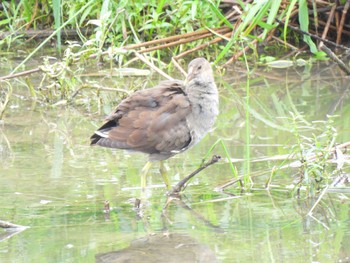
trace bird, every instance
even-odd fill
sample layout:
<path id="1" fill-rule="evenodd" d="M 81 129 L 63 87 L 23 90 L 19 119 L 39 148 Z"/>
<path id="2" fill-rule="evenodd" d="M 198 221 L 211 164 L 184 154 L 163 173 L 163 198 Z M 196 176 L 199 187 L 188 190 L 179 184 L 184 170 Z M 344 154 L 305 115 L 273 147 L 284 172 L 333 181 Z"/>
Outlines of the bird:
<path id="1" fill-rule="evenodd" d="M 192 60 L 188 65 L 187 77 L 184 81 L 175 79 L 162 81 L 155 87 L 137 91 L 123 100 L 107 117 L 103 125 L 95 131 L 91 138 L 91 145 L 128 150 L 148 154 L 148 161 L 141 171 L 141 189 L 146 188 L 146 177 L 153 162 L 160 161 L 160 172 L 167 188 L 171 189 L 170 182 L 166 174 L 164 160 L 187 150 L 196 144 L 212 129 L 219 112 L 219 96 L 211 65 L 205 58 L 200 57 Z"/>

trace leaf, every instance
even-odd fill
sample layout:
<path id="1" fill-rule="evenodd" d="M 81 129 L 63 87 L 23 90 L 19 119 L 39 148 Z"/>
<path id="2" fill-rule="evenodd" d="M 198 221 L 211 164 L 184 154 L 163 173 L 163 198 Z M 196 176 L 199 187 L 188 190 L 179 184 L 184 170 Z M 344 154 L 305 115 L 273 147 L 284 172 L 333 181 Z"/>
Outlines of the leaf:
<path id="1" fill-rule="evenodd" d="M 277 61 L 267 62 L 266 65 L 272 68 L 280 68 L 280 69 L 284 68 L 288 68 L 294 66 L 294 62 L 289 60 L 275 60 Z"/>
<path id="2" fill-rule="evenodd" d="M 261 21 L 264 16 L 266 16 L 267 12 L 269 9 L 272 2 L 273 1 L 256 1 L 258 2 L 254 2 L 253 6 L 254 7 L 249 10 L 249 15 L 248 13 L 247 17 L 251 17 L 247 22 L 251 21 L 250 22 L 249 25 L 246 30 L 245 28 L 244 35 L 246 36 L 254 29 L 257 24 Z"/>
<path id="3" fill-rule="evenodd" d="M 90 24 L 95 25 L 99 27 L 103 26 L 102 25 L 102 24 L 101 20 L 97 19 L 94 19 L 90 20 L 86 23 L 89 25 Z"/>
<path id="4" fill-rule="evenodd" d="M 309 16 L 308 12 L 307 1 L 305 0 L 299 0 L 299 11 L 298 16 L 299 14 L 299 19 L 300 29 L 306 32 L 308 32 L 309 22 Z M 309 45 L 310 49 L 311 52 L 315 54 L 318 50 L 315 44 L 311 38 L 310 36 L 304 35 L 303 38 L 304 41 Z"/>
<path id="5" fill-rule="evenodd" d="M 221 19 L 220 24 L 223 23 L 230 28 L 233 29 L 233 26 L 232 25 L 221 12 L 217 7 L 212 1 L 213 0 L 208 0 L 209 4 L 210 2 L 210 7 L 213 12 Z"/>
<path id="6" fill-rule="evenodd" d="M 103 0 L 103 2 L 100 13 L 100 17 L 108 17 L 108 15 L 106 15 L 109 11 L 110 13 L 109 8 L 109 0 Z"/>
<path id="7" fill-rule="evenodd" d="M 282 0 L 275 0 L 274 2 L 273 0 L 270 8 L 268 17 L 266 23 L 267 24 L 273 27 L 269 29 L 270 28 L 262 27 L 265 28 L 265 29 L 263 33 L 262 38 L 264 39 L 269 31 L 276 26 L 272 25 L 273 23 L 275 24 L 277 23 L 274 23 L 276 16 L 280 7 L 281 3 Z"/>
<path id="8" fill-rule="evenodd" d="M 284 42 L 288 42 L 286 40 L 287 31 L 289 20 L 291 13 L 293 10 L 293 9 L 297 2 L 297 0 L 292 0 L 289 5 L 288 8 L 285 19 L 284 29 L 283 34 Z"/>

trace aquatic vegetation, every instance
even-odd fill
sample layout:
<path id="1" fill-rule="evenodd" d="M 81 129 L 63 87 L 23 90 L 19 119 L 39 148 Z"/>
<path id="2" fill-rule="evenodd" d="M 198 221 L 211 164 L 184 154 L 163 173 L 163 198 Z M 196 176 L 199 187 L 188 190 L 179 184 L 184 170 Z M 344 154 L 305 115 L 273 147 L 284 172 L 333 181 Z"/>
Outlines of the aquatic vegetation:
<path id="1" fill-rule="evenodd" d="M 337 136 L 337 131 L 333 125 L 335 116 L 327 116 L 327 121 L 313 121 L 312 126 L 307 126 L 300 116 L 292 115 L 291 119 L 292 123 L 292 132 L 296 140 L 296 144 L 292 146 L 292 155 L 299 159 L 300 165 L 298 175 L 299 178 L 295 189 L 298 196 L 301 195 L 300 191 L 303 186 L 307 189 L 308 196 L 314 196 L 327 185 L 330 185 L 337 176 L 341 173 L 343 165 L 340 164 L 341 155 L 339 156 L 342 150 L 336 148 Z"/>

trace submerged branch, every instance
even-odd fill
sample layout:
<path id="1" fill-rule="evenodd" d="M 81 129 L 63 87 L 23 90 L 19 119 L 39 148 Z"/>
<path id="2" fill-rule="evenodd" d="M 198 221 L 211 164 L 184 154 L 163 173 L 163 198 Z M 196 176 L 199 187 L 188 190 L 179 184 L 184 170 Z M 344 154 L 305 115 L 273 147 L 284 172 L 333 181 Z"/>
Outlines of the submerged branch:
<path id="1" fill-rule="evenodd" d="M 17 225 L 9 222 L 0 220 L 0 228 L 3 228 L 7 230 L 5 232 L 0 234 L 0 242 L 4 240 L 8 239 L 20 233 L 30 227 L 27 226 Z"/>
<path id="2" fill-rule="evenodd" d="M 17 228 L 21 229 L 28 228 L 27 226 L 24 226 L 11 223 L 6 221 L 0 220 L 0 228 Z"/>

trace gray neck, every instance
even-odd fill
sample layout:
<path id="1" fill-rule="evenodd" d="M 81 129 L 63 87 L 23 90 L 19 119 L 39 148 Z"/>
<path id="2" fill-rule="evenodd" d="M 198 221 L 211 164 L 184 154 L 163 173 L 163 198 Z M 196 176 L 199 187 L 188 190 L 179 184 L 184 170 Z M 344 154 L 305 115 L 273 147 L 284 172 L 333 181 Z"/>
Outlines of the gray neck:
<path id="1" fill-rule="evenodd" d="M 218 105 L 219 105 L 218 96 L 218 92 L 216 86 L 214 82 L 199 82 L 194 79 L 189 82 L 187 86 L 187 94 L 192 106 L 192 113 L 187 117 L 188 124 L 193 132 L 192 136 L 193 144 L 196 143 L 209 132 L 213 125 L 219 112 Z"/>

